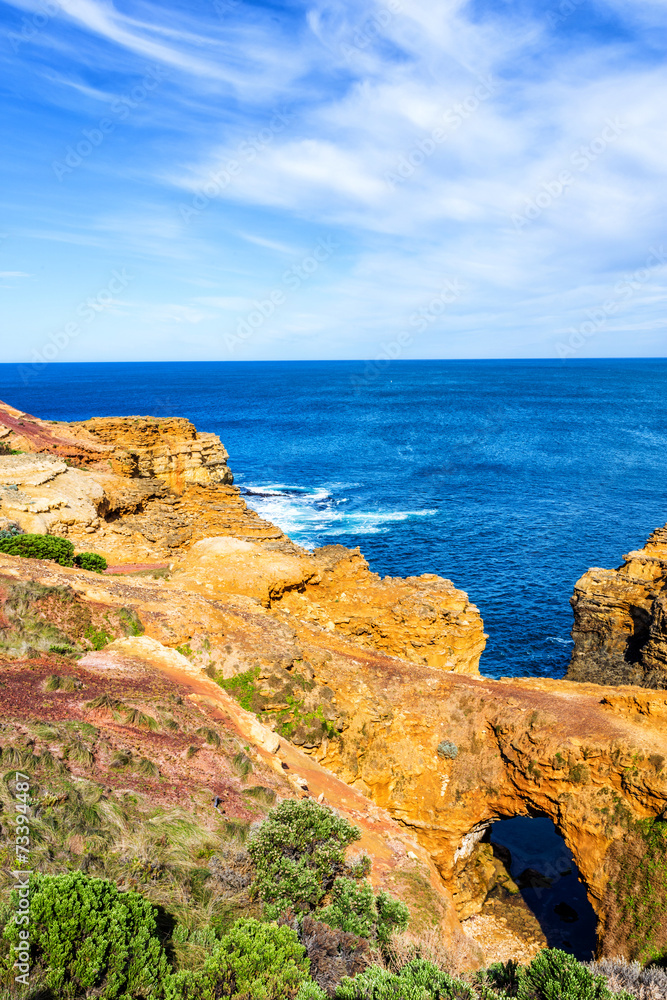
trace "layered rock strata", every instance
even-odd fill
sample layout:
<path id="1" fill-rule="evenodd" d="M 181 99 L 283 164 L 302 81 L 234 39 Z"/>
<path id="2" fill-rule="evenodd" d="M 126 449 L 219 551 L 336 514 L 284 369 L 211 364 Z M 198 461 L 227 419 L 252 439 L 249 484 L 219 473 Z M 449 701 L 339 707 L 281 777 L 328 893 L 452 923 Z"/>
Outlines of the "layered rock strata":
<path id="1" fill-rule="evenodd" d="M 592 568 L 576 584 L 571 602 L 575 619 L 572 635 L 574 642 L 573 654 L 567 676 L 574 681 L 591 681 L 602 684 L 630 684 L 659 689 L 667 689 L 667 526 L 654 531 L 643 548 L 625 555 L 623 565 L 615 570 Z"/>
<path id="2" fill-rule="evenodd" d="M 75 464 L 104 469 L 122 477 L 161 480 L 175 493 L 182 493 L 188 484 L 233 484 L 233 477 L 227 463 L 228 455 L 217 434 L 199 433 L 191 422 L 183 418 L 125 417 L 93 418 L 86 421 L 69 423 L 42 420 L 0 402 L 0 445 L 5 449 L 57 455 Z"/>

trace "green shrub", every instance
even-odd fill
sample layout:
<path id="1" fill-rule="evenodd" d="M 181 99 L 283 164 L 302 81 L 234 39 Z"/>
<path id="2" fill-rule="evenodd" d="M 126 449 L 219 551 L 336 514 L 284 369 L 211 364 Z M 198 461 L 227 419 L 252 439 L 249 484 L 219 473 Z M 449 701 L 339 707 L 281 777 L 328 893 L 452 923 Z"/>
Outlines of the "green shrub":
<path id="1" fill-rule="evenodd" d="M 350 878 L 340 877 L 334 882 L 331 892 L 331 903 L 317 912 L 318 919 L 332 927 L 366 938 L 375 938 L 382 943 L 387 943 L 393 930 L 405 930 L 408 924 L 409 912 L 406 904 L 382 892 L 375 898 L 371 884 L 364 880 L 359 884 Z"/>
<path id="2" fill-rule="evenodd" d="M 27 558 L 48 559 L 53 560 L 61 565 L 70 567 L 73 565 L 74 549 L 72 543 L 66 539 L 48 535 L 30 534 L 23 534 L 12 537 L 0 539 L 0 551 L 8 554 Z"/>
<path id="3" fill-rule="evenodd" d="M 74 555 L 74 565 L 85 570 L 100 573 L 107 569 L 108 563 L 104 557 L 92 552 L 84 552 Z"/>
<path id="4" fill-rule="evenodd" d="M 539 953 L 526 970 L 519 974 L 517 997 L 521 1000 L 611 1000 L 612 995 L 603 976 L 594 974 L 580 963 L 571 955 L 557 949 L 548 949 Z"/>
<path id="5" fill-rule="evenodd" d="M 360 838 L 360 831 L 346 820 L 337 816 L 332 810 L 309 799 L 290 800 L 283 802 L 269 814 L 249 843 L 248 850 L 255 865 L 256 875 L 251 887 L 251 894 L 262 901 L 266 915 L 270 918 L 276 917 L 290 907 L 298 912 L 310 912 L 317 906 L 332 887 L 337 876 L 344 873 L 345 848 Z"/>
<path id="6" fill-rule="evenodd" d="M 352 979 L 344 978 L 335 993 L 336 1000 L 476 1000 L 476 995 L 470 984 L 455 979 L 432 964 L 422 959 L 417 959 L 408 963 L 397 973 L 392 973 L 377 966 L 372 966 Z"/>
<path id="7" fill-rule="evenodd" d="M 294 1000 L 328 1000 L 328 994 L 313 981 L 309 979 L 304 981 L 300 986 Z"/>
<path id="8" fill-rule="evenodd" d="M 23 534 L 23 532 L 19 525 L 15 522 L 10 522 L 4 529 L 0 530 L 0 540 L 3 539 L 13 538 Z M 1 450 L 0 454 L 4 453 Z"/>
<path id="9" fill-rule="evenodd" d="M 299 943 L 296 933 L 290 927 L 264 923 L 252 919 L 237 920 L 205 963 L 203 974 L 203 988 L 197 999 L 237 996 L 246 1000 L 291 1000 L 302 982 L 308 979 L 309 964 L 304 947 Z"/>
<path id="10" fill-rule="evenodd" d="M 172 975 L 165 984 L 165 1000 L 215 1000 L 213 989 L 207 976 L 202 972 L 195 972 L 183 970 Z M 222 997 L 227 994 L 218 994 Z"/>
<path id="11" fill-rule="evenodd" d="M 444 740 L 437 745 L 437 752 L 439 756 L 451 759 L 455 759 L 458 755 L 458 747 L 452 741 Z"/>
<path id="12" fill-rule="evenodd" d="M 166 956 L 157 934 L 155 908 L 137 892 L 122 893 L 109 880 L 89 877 L 80 872 L 54 876 L 32 876 L 30 882 L 30 929 L 33 964 L 44 972 L 45 985 L 60 999 L 94 994 L 102 1000 L 135 1000 L 161 996 L 164 981 L 169 973 Z M 5 926 L 4 935 L 11 943 L 13 955 L 19 940 L 19 928 L 11 921 Z"/>

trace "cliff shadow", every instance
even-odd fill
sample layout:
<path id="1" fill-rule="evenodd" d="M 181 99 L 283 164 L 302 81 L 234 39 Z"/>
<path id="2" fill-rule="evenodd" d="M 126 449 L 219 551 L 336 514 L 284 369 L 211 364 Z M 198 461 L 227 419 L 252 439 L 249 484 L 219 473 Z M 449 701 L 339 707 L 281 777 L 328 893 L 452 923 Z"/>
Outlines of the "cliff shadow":
<path id="1" fill-rule="evenodd" d="M 504 862 L 525 903 L 537 920 L 550 948 L 558 948 L 573 955 L 580 960 L 588 960 L 594 957 L 596 946 L 597 917 L 587 896 L 586 885 L 582 882 L 571 852 L 550 818 L 544 817 L 516 817 L 494 822 L 487 835 L 491 843 L 502 852 Z"/>

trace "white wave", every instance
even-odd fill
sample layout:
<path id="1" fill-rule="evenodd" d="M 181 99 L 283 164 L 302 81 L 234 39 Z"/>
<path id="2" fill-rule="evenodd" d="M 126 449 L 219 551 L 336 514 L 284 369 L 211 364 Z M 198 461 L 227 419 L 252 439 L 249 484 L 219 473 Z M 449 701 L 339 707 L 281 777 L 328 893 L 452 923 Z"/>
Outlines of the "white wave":
<path id="1" fill-rule="evenodd" d="M 262 517 L 278 526 L 297 542 L 309 546 L 320 546 L 326 538 L 344 535 L 362 535 L 380 533 L 390 530 L 391 524 L 415 518 L 432 516 L 437 513 L 436 509 L 388 511 L 354 511 L 341 508 L 350 500 L 346 497 L 334 497 L 327 487 L 313 488 L 296 487 L 288 484 L 271 483 L 266 485 L 250 484 L 242 485 L 241 489 L 248 505 Z M 339 484 L 347 488 L 351 484 Z"/>
<path id="2" fill-rule="evenodd" d="M 565 645 L 569 645 L 575 642 L 571 639 L 564 639 L 560 637 L 550 636 L 545 637 L 545 641 L 550 641 Z"/>

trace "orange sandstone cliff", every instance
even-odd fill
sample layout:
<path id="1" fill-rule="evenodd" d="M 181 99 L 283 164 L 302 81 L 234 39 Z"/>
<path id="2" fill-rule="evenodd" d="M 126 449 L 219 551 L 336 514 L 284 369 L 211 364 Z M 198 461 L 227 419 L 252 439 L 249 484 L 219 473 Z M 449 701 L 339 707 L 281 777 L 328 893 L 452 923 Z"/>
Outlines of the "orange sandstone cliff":
<path id="1" fill-rule="evenodd" d="M 667 704 L 664 694 L 639 688 L 531 679 L 494 681 L 479 676 L 477 664 L 485 639 L 479 611 L 456 586 L 436 576 L 379 579 L 359 553 L 337 546 L 306 552 L 252 512 L 215 462 L 211 482 L 174 475 L 171 454 L 178 421 L 147 432 L 142 418 L 133 444 L 131 420 L 122 421 L 122 453 L 140 455 L 136 462 L 115 455 L 116 442 L 101 420 L 55 427 L 10 412 L 4 439 L 24 455 L 0 455 L 0 516 L 25 528 L 70 537 L 77 547 L 104 553 L 127 572 L 100 575 L 0 554 L 2 670 L 36 693 L 37 673 L 59 672 L 53 664 L 75 654 L 89 684 L 140 676 L 180 687 L 191 704 L 245 739 L 283 794 L 313 794 L 359 817 L 381 866 L 380 877 L 427 920 L 430 912 L 448 944 L 476 965 L 483 958 L 462 929 L 482 908 L 495 882 L 509 879 L 483 839 L 494 820 L 517 815 L 551 817 L 574 856 L 599 919 L 599 953 L 638 955 L 637 928 L 626 915 L 619 879 L 640 878 L 653 843 L 647 833 L 667 817 Z M 664 900 L 649 900 L 640 933 L 660 943 Z M 64 460 L 62 449 L 84 441 L 88 459 Z M 220 766 L 195 749 L 202 776 Z M 21 709 L 49 713 L 36 694 Z M 522 955 L 486 949 L 485 962 Z M 166 734 L 161 744 L 167 757 L 176 749 Z M 67 712 L 83 711 L 73 694 Z"/>
<path id="2" fill-rule="evenodd" d="M 572 635 L 575 644 L 567 677 L 572 680 L 592 681 L 602 684 L 630 684 L 659 689 L 667 689 L 667 525 L 654 531 L 643 548 L 625 555 L 623 566 L 614 570 L 592 568 L 576 584 L 571 602 L 575 619 Z"/>

